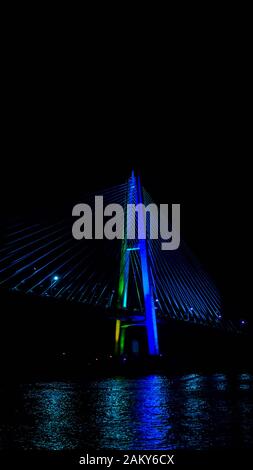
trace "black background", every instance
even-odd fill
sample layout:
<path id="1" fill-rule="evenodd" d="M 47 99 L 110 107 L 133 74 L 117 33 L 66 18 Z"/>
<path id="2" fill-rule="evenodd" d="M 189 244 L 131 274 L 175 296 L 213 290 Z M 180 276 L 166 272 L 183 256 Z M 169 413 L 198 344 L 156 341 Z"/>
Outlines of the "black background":
<path id="1" fill-rule="evenodd" d="M 213 44 L 204 49 L 189 50 L 186 44 L 182 46 L 178 55 L 173 50 L 173 56 L 151 49 L 136 57 L 106 54 L 102 44 L 98 45 L 95 56 L 87 47 L 88 56 L 67 47 L 56 51 L 49 45 L 41 44 L 33 48 L 30 43 L 25 49 L 15 42 L 11 54 L 7 54 L 4 76 L 1 175 L 1 212 L 7 218 L 28 213 L 69 212 L 74 204 L 83 199 L 81 194 L 125 181 L 133 167 L 141 176 L 143 184 L 156 202 L 181 203 L 182 236 L 203 263 L 221 290 L 229 316 L 249 317 L 250 291 L 247 268 L 251 251 L 250 228 L 250 193 L 251 181 L 250 156 L 249 87 L 250 79 L 247 53 L 234 44 L 229 49 Z"/>
<path id="2" fill-rule="evenodd" d="M 228 317 L 251 318 L 251 220 L 252 96 L 251 49 L 246 25 L 240 32 L 236 20 L 230 20 L 228 7 L 224 16 L 217 10 L 215 21 L 207 28 L 208 12 L 198 19 L 199 7 L 195 19 L 198 27 L 186 18 L 190 30 L 185 33 L 180 13 L 175 31 L 171 28 L 174 18 L 164 18 L 167 26 L 161 25 L 156 32 L 152 21 L 145 21 L 143 12 L 121 31 L 121 17 L 110 32 L 110 24 L 104 23 L 106 31 L 101 34 L 96 15 L 93 19 L 94 29 L 88 32 L 89 17 L 80 15 L 81 25 L 70 32 L 68 21 L 61 21 L 59 10 L 52 20 L 51 27 L 46 20 L 40 29 L 37 24 L 37 18 L 33 18 L 28 27 L 19 19 L 21 31 L 17 33 L 12 15 L 2 42 L 1 67 L 1 141 L 0 182 L 1 196 L 0 213 L 2 222 L 17 217 L 51 214 L 70 210 L 83 193 L 123 182 L 134 168 L 141 176 L 143 184 L 156 202 L 181 203 L 182 236 L 213 277 L 221 291 Z M 18 310 L 19 322 L 14 332 L 13 343 L 18 336 L 19 345 L 25 342 L 21 333 L 22 316 Z M 247 453 L 238 451 L 236 456 L 229 450 L 225 455 L 224 462 L 231 458 L 243 459 Z M 209 454 L 202 461 L 214 463 L 222 461 L 214 454 L 211 460 Z M 13 335 L 12 318 L 8 309 L 10 336 Z M 10 343 L 6 331 L 2 327 L 2 336 Z M 43 315 L 38 321 L 46 328 Z M 33 327 L 37 329 L 39 324 L 36 316 Z M 22 349 L 18 346 L 17 357 Z M 187 465 L 190 459 L 186 454 Z"/>

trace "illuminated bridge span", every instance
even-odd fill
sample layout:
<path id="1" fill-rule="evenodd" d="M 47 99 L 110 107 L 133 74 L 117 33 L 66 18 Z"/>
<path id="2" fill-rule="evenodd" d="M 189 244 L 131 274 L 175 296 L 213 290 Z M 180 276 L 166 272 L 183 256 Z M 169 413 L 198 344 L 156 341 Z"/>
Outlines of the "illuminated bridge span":
<path id="1" fill-rule="evenodd" d="M 124 354 L 125 335 L 127 328 L 138 325 L 146 328 L 149 353 L 153 355 L 159 355 L 159 346 L 157 324 L 159 320 L 173 319 L 224 328 L 225 322 L 222 317 L 220 295 L 214 284 L 201 265 L 182 240 L 179 249 L 172 251 L 161 251 L 161 239 L 151 239 L 148 232 L 146 240 L 105 240 L 75 240 L 72 235 L 73 217 L 51 222 L 47 220 L 44 224 L 40 221 L 12 223 L 4 228 L 4 243 L 0 250 L 0 287 L 16 290 L 30 294 L 60 298 L 92 305 L 100 305 L 111 310 L 115 309 L 116 326 L 115 331 L 115 354 Z M 126 183 L 96 193 L 104 197 L 104 204 L 115 203 L 121 204 L 125 209 L 127 203 L 138 203 L 143 202 L 146 206 L 153 202 L 149 194 L 142 188 L 139 178 L 132 175 Z M 87 195 L 85 202 L 92 207 L 95 197 L 95 193 Z M 126 231 L 128 225 L 137 222 L 132 220 L 126 220 L 124 226 Z"/>

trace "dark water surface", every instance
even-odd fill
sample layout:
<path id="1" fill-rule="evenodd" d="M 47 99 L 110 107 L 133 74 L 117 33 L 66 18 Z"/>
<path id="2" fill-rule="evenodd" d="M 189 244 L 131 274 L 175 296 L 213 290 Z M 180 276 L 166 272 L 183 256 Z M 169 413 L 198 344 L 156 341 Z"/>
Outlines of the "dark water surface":
<path id="1" fill-rule="evenodd" d="M 121 450 L 144 449 L 160 450 L 165 449 L 191 449 L 248 448 L 252 446 L 253 438 L 253 375 L 246 373 L 231 375 L 219 373 L 210 375 L 191 374 L 174 377 L 169 377 L 162 375 L 152 375 L 132 378 L 119 376 L 112 378 L 88 379 L 82 382 L 55 382 L 0 386 L 0 449 L 38 449 L 63 451 L 73 449 L 117 449 Z"/>

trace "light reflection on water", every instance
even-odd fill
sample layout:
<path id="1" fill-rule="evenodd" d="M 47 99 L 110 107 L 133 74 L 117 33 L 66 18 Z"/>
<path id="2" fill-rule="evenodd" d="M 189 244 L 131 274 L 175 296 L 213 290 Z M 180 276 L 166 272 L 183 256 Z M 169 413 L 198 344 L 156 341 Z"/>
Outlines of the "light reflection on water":
<path id="1" fill-rule="evenodd" d="M 225 374 L 202 375 L 192 374 L 171 378 L 161 375 L 152 375 L 136 378 L 117 377 L 111 378 L 91 379 L 81 383 L 67 383 L 61 382 L 25 384 L 15 388 L 0 387 L 0 448 L 15 448 L 56 450 L 77 449 L 87 450 L 92 449 L 149 449 L 156 450 L 180 448 L 195 449 L 247 447 L 252 446 L 253 414 L 253 375 L 243 373 L 232 377 Z"/>

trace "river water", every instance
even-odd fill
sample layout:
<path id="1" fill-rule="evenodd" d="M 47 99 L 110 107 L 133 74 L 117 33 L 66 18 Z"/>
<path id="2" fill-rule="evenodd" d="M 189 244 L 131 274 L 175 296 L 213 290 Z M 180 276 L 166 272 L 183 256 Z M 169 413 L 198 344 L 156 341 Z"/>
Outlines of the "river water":
<path id="1" fill-rule="evenodd" d="M 0 385 L 0 449 L 38 449 L 51 451 L 56 450 L 63 451 L 73 449 L 89 450 L 93 449 L 144 450 L 182 449 L 201 450 L 225 448 L 230 449 L 251 447 L 253 440 L 253 375 L 244 372 L 232 375 L 220 373 L 210 375 L 192 374 L 170 377 L 163 375 L 150 375 L 130 378 L 120 376 L 85 380 L 81 382 L 71 382 L 29 383 L 17 385 Z"/>

